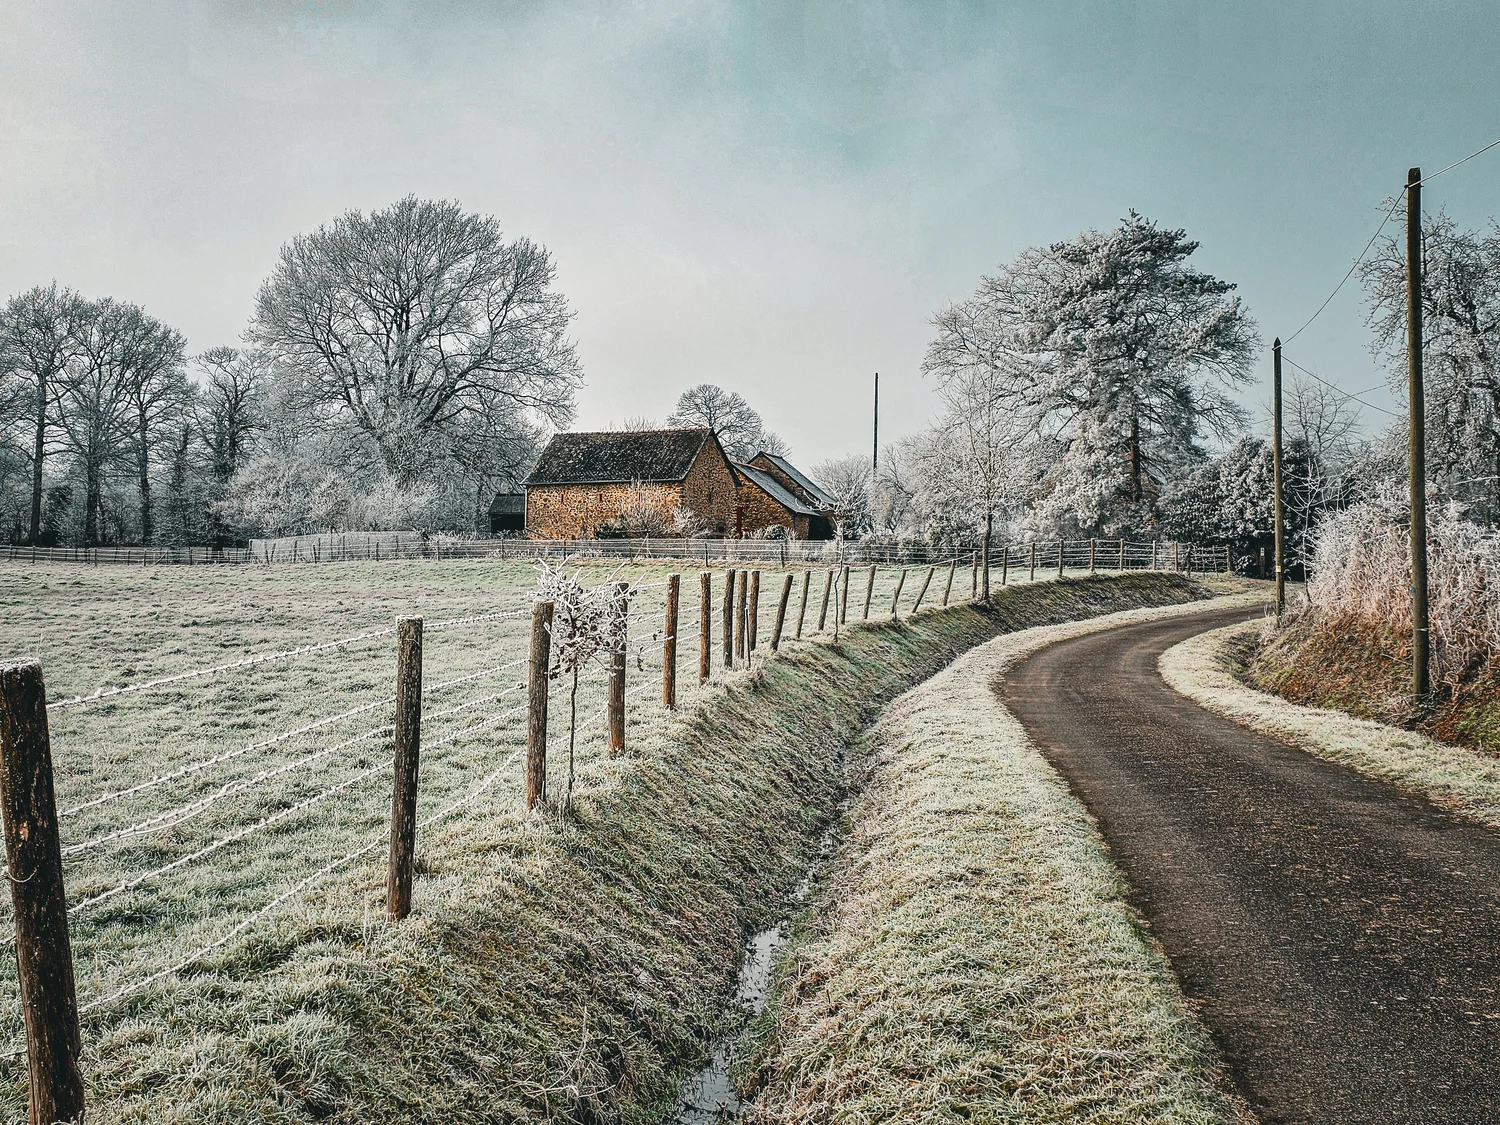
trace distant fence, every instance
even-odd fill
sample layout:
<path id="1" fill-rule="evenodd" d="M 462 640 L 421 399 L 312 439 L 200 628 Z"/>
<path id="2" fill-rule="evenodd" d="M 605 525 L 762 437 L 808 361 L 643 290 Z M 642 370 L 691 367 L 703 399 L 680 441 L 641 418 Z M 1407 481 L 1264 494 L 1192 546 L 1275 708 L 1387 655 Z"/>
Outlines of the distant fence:
<path id="1" fill-rule="evenodd" d="M 204 546 L 148 547 L 132 546 L 43 548 L 15 545 L 0 548 L 0 557 L 13 562 L 69 562 L 87 565 L 159 565 L 284 564 L 415 559 L 535 559 L 539 558 L 660 559 L 712 564 L 760 563 L 782 565 L 943 565 L 956 560 L 973 561 L 977 547 L 882 541 L 636 538 L 630 539 L 543 540 L 517 538 L 473 539 L 403 532 L 342 533 L 252 540 L 248 548 L 215 548 Z M 1132 542 L 1121 540 L 1087 539 L 991 545 L 991 567 L 1030 568 L 1033 556 L 1039 569 L 1167 569 L 1194 572 L 1231 570 L 1230 548 L 1195 546 L 1167 541 Z M 1255 573 L 1255 561 L 1247 556 L 1238 559 L 1241 572 Z"/>

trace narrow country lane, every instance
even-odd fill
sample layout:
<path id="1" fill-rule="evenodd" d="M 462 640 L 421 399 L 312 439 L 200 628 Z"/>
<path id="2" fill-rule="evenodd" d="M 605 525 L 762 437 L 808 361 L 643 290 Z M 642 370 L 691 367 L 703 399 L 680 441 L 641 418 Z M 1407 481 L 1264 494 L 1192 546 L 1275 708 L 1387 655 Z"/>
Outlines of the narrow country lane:
<path id="1" fill-rule="evenodd" d="M 1175 694 L 1157 675 L 1159 653 L 1198 632 L 1248 616 L 1240 609 L 1125 627 L 1049 646 L 1011 671 L 1001 689 L 1005 701 L 1098 820 L 1140 910 L 1211 1030 L 1237 1087 L 1266 1122 L 1479 1124 L 1500 1119 L 1500 834 L 1444 813 L 1426 802 L 1238 726 Z"/>

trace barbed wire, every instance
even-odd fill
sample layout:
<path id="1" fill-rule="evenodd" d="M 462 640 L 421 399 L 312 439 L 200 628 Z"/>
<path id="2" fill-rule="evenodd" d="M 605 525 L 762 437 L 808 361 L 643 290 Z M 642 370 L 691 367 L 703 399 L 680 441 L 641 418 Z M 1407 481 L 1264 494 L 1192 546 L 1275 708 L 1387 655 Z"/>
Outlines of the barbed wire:
<path id="1" fill-rule="evenodd" d="M 268 653 L 259 654 L 224 664 L 204 667 L 157 678 L 136 684 L 106 689 L 102 688 L 91 694 L 52 702 L 47 705 L 47 710 L 57 710 L 80 706 L 123 695 L 141 692 L 176 683 L 293 657 L 331 650 L 394 634 L 396 630 L 394 626 L 336 640 Z"/>
<path id="2" fill-rule="evenodd" d="M 190 764 L 121 790 L 110 792 L 59 812 L 59 820 L 184 778 L 256 750 L 264 749 L 395 702 L 395 696 L 391 695 L 338 714 L 320 719 L 305 725 Z"/>

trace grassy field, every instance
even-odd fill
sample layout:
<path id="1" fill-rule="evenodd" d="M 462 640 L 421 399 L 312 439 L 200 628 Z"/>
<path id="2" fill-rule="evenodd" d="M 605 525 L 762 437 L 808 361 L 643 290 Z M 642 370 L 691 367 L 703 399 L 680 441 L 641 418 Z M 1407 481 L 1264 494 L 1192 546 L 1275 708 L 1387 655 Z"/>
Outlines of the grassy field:
<path id="1" fill-rule="evenodd" d="M 273 1035 L 256 1016 L 222 1039 L 203 1028 L 235 1024 L 233 1001 L 210 999 L 223 982 L 302 960 L 332 931 L 342 952 L 401 943 L 381 922 L 382 835 L 389 809 L 389 696 L 394 675 L 393 638 L 384 632 L 365 641 L 53 710 L 50 714 L 76 967 L 92 1080 L 106 1107 L 94 1119 L 132 1119 L 133 1094 L 186 1120 L 214 1119 L 219 1098 L 236 1112 L 271 1098 L 293 1119 L 321 1116 L 318 1106 L 344 1104 L 335 1071 L 282 1081 L 301 1066 L 276 1061 L 259 1083 L 244 1055 L 267 1035 L 296 1057 L 301 1035 L 338 1038 L 306 1008 Z M 403 562 L 288 567 L 155 568 L 18 565 L 0 568 L 0 654 L 41 659 L 53 702 L 274 652 L 387 629 L 398 615 L 418 614 L 427 620 L 421 820 L 479 792 L 450 819 L 429 825 L 420 839 L 416 912 L 430 917 L 473 890 L 474 855 L 499 848 L 536 858 L 538 823 L 520 814 L 521 667 L 506 667 L 523 657 L 535 571 L 525 562 Z M 635 604 L 632 722 L 659 722 L 660 617 L 667 564 L 587 567 L 585 582 L 619 577 L 643 585 Z M 684 579 L 681 693 L 689 706 L 696 692 L 697 572 Z M 584 790 L 621 768 L 602 755 L 602 724 L 596 721 L 579 741 Z M 0 1037 L 19 1045 L 21 1024 L 13 976 L 0 974 Z M 762 573 L 760 643 L 768 641 L 781 575 Z M 15 1054 L 0 1062 L 9 1110 L 20 1106 L 25 1074 Z M 593 671 L 580 693 L 579 717 L 597 716 L 603 701 L 602 669 Z M 720 575 L 715 573 L 713 696 L 727 679 L 718 652 Z M 881 571 L 871 615 L 887 614 L 898 572 Z M 555 701 L 550 754 L 555 787 L 564 725 Z M 204 1076 L 207 1103 L 178 1084 L 186 1072 Z M 349 864 L 302 889 L 302 882 L 365 847 Z M 176 974 L 168 971 L 215 941 L 224 945 Z M 864 582 L 855 582 L 850 616 L 862 613 Z M 364 710 L 302 734 L 284 735 L 357 709 Z M 807 631 L 813 630 L 821 588 L 815 582 Z M 923 570 L 906 585 L 902 605 L 910 606 Z M 509 612 L 516 618 L 467 622 L 461 619 Z M 474 825 L 489 842 L 475 852 Z M 940 598 L 941 572 L 927 600 Z"/>
<path id="2" fill-rule="evenodd" d="M 1218 1123 L 1249 1119 L 1236 1099 L 1221 1092 L 1206 1036 L 1192 1019 L 1163 958 L 1142 936 L 1126 903 L 1124 887 L 1091 820 L 996 697 L 993 684 L 1010 665 L 1045 643 L 1120 622 L 1174 613 L 1168 609 L 1125 612 L 1082 623 L 1032 629 L 991 640 L 890 704 L 860 744 L 869 782 L 848 818 L 850 833 L 783 968 L 782 997 L 764 1021 L 759 1058 L 752 1059 L 748 1082 L 761 1088 L 753 1119 L 766 1125 L 813 1121 L 933 1123 L 967 1120 L 991 1122 Z"/>

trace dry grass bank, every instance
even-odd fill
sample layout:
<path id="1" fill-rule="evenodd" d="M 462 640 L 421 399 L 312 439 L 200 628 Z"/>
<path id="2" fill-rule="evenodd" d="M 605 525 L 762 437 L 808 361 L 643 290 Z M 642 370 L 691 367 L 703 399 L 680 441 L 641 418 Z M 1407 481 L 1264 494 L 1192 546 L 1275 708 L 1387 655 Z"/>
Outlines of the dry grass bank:
<path id="1" fill-rule="evenodd" d="M 1195 596 L 1191 584 L 1168 576 L 1138 575 L 1013 588 L 988 612 L 959 608 L 846 631 L 841 644 L 805 643 L 750 673 L 735 673 L 698 696 L 678 716 L 640 707 L 626 758 L 587 755 L 581 763 L 576 823 L 520 813 L 516 785 L 501 787 L 423 836 L 413 918 L 395 927 L 379 921 L 383 872 L 372 856 L 205 962 L 85 1019 L 91 1122 L 653 1120 L 670 1104 L 680 1073 L 706 1051 L 720 1002 L 732 985 L 743 935 L 797 878 L 842 785 L 844 750 L 881 704 L 996 632 Z M 263 866 L 300 859 L 304 844 L 288 838 L 226 888 L 187 888 L 159 909 L 189 917 L 166 919 L 135 903 L 98 934 L 99 966 L 79 961 L 80 989 L 86 999 L 109 942 L 118 937 L 145 951 L 165 921 L 188 922 L 221 894 L 290 884 Z M 486 611 L 496 606 L 494 572 L 455 570 L 473 589 L 432 589 L 440 575 L 397 576 L 380 616 L 436 597 Z M 119 651 L 146 650 L 165 618 L 196 617 L 203 611 L 162 598 L 125 631 Z M 449 764 L 454 782 L 497 764 L 503 748 L 476 737 Z M 261 587 L 236 594 L 244 603 L 209 626 L 228 631 L 272 601 Z M 323 611 L 347 633 L 365 594 L 330 593 Z M 14 1114 L 23 1105 L 23 1075 L 13 1061 L 5 1067 L 4 1111 Z M 97 686 L 108 656 L 78 675 L 76 690 Z M 347 831 L 348 823 L 329 815 L 312 825 L 319 832 Z M 52 614 L 51 626 L 70 628 L 71 612 Z M 191 644 L 171 657 L 198 662 Z M 288 577 L 287 600 L 305 597 Z M 270 624 L 257 640 L 277 640 Z"/>
<path id="2" fill-rule="evenodd" d="M 1011 664 L 1048 642 L 1167 610 L 1143 611 L 997 638 L 894 701 L 865 740 L 870 784 L 853 809 L 850 834 L 783 971 L 784 995 L 764 1020 L 761 1054 L 746 1081 L 760 1089 L 755 1116 L 761 1125 L 961 1122 L 1209 1123 L 1236 1120 L 1243 1111 L 1218 1089 L 1206 1037 L 1190 1017 L 1164 959 L 1143 939 L 1124 900 L 1124 890 L 1092 821 L 1000 703 L 993 686 Z"/>
<path id="3" fill-rule="evenodd" d="M 1247 653 L 1246 677 L 1257 686 L 1299 704 L 1345 711 L 1352 715 L 1422 732 L 1442 741 L 1455 743 L 1492 754 L 1500 754 L 1500 661 L 1477 659 L 1454 671 L 1447 682 L 1437 682 L 1430 705 L 1417 707 L 1411 693 L 1411 635 L 1360 614 L 1309 610 L 1296 617 L 1273 636 Z"/>

